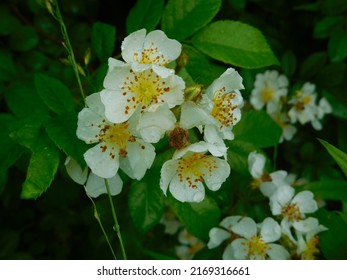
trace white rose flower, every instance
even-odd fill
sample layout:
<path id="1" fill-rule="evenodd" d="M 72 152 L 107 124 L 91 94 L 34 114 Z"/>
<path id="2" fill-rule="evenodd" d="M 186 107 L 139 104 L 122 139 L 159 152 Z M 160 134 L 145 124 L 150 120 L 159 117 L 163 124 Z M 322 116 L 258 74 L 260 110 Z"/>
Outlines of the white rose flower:
<path id="1" fill-rule="evenodd" d="M 88 144 L 99 143 L 91 148 L 84 154 L 84 158 L 93 173 L 103 178 L 111 178 L 115 176 L 118 171 L 119 167 L 131 178 L 140 179 L 143 177 L 147 169 L 151 167 L 155 156 L 155 151 L 152 145 L 134 136 L 135 128 L 131 126 L 128 122 L 114 124 L 108 121 L 104 115 L 104 107 L 100 100 L 99 92 L 86 97 L 86 103 L 88 107 L 84 108 L 78 115 L 78 122 L 77 135 L 79 139 L 83 140 Z"/>

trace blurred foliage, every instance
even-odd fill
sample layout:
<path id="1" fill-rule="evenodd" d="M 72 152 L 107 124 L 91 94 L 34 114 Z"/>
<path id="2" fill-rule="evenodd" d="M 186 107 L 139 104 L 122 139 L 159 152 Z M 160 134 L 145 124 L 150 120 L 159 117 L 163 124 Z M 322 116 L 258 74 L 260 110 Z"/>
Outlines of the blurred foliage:
<path id="1" fill-rule="evenodd" d="M 168 203 L 184 225 L 203 241 L 208 241 L 207 230 L 218 224 L 221 216 L 229 214 L 231 210 L 225 205 L 232 204 L 234 213 L 247 214 L 260 221 L 267 215 L 258 196 L 244 187 L 249 181 L 247 174 L 247 155 L 256 148 L 264 148 L 270 155 L 277 153 L 276 168 L 290 171 L 313 182 L 305 187 L 327 202 L 326 208 L 316 214 L 330 230 L 323 233 L 321 239 L 323 259 L 347 259 L 347 251 L 338 248 L 346 248 L 347 221 L 346 196 L 346 179 L 334 160 L 316 138 L 323 139 L 343 151 L 347 151 L 347 66 L 347 2 L 343 0 L 241 0 L 201 1 L 188 14 L 184 1 L 129 1 L 63 0 L 59 4 L 79 66 L 83 87 L 87 95 L 100 90 L 107 67 L 107 57 L 119 57 L 121 41 L 128 33 L 144 27 L 150 30 L 161 27 L 170 37 L 182 41 L 189 62 L 183 70 L 194 82 L 208 84 L 219 76 L 227 65 L 238 66 L 245 85 L 243 95 L 246 100 L 252 89 L 255 75 L 269 65 L 287 75 L 293 83 L 313 82 L 333 106 L 333 115 L 326 118 L 323 131 L 316 131 L 309 127 L 302 129 L 292 141 L 274 148 L 280 136 L 277 125 L 263 112 L 246 112 L 234 131 L 237 140 L 228 143 L 228 157 L 233 173 L 218 193 L 210 193 L 202 205 L 181 203 L 169 197 Z M 7 0 L 0 3 L 0 122 L 2 128 L 0 132 L 0 242 L 2 259 L 106 259 L 112 257 L 104 237 L 93 215 L 93 207 L 82 187 L 72 182 L 66 173 L 64 163 L 67 154 L 84 166 L 82 155 L 86 148 L 84 143 L 76 138 L 77 114 L 84 105 L 63 42 L 59 25 L 46 9 L 43 0 Z M 158 224 L 166 206 L 153 178 L 158 178 L 162 159 L 160 158 L 142 182 L 126 182 L 121 194 L 114 198 L 127 254 L 130 259 L 176 258 L 174 248 L 178 237 L 165 234 L 163 225 Z M 107 196 L 102 196 L 95 201 L 112 244 L 119 245 L 116 236 L 112 231 L 112 219 Z M 235 28 L 257 33 L 259 49 L 254 53 L 246 48 L 248 38 L 223 39 L 223 31 L 232 32 Z M 219 251 L 198 253 L 197 258 L 218 258 Z M 238 205 L 234 189 L 249 203 Z M 229 56 L 236 56 L 247 52 L 247 60 L 231 60 Z M 234 39 L 240 42 L 239 48 L 231 50 Z M 174 13 L 177 9 L 183 12 L 178 16 Z M 262 119 L 260 126 L 253 121 Z M 214 18 L 215 23 L 207 25 Z"/>

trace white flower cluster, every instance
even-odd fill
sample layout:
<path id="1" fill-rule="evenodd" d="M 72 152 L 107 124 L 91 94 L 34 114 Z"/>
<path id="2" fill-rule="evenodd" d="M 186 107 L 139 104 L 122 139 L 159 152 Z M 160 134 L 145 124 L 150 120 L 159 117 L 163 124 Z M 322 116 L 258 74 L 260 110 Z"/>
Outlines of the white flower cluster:
<path id="1" fill-rule="evenodd" d="M 280 74 L 274 70 L 268 70 L 263 73 L 257 74 L 253 89 L 251 93 L 250 100 L 251 105 L 256 109 L 259 110 L 265 107 L 267 112 L 282 128 L 283 132 L 280 141 L 286 140 L 288 141 L 292 139 L 297 130 L 297 129 L 293 124 L 299 122 L 302 126 L 310 122 L 314 129 L 319 130 L 323 129 L 320 120 L 323 120 L 324 115 L 332 112 L 332 108 L 328 102 L 324 97 L 319 100 L 318 104 L 316 103 L 317 95 L 314 84 L 308 82 L 304 83 L 302 87 L 289 97 L 288 95 L 288 88 L 289 82 L 286 76 Z"/>
<path id="2" fill-rule="evenodd" d="M 282 238 L 286 237 L 289 241 L 291 249 L 295 251 L 296 257 L 303 259 L 314 259 L 315 254 L 319 252 L 317 247 L 319 240 L 317 234 L 322 231 L 327 230 L 327 228 L 319 224 L 318 219 L 311 217 L 306 217 L 306 215 L 314 212 L 319 209 L 311 191 L 302 191 L 296 194 L 292 185 L 295 185 L 295 176 L 289 175 L 285 170 L 280 170 L 270 173 L 264 171 L 266 159 L 264 155 L 256 152 L 251 152 L 248 157 L 249 171 L 253 179 L 252 186 L 259 188 L 263 195 L 269 198 L 271 213 L 281 222 L 279 223 L 271 217 L 266 218 L 262 223 L 256 224 L 250 217 L 231 216 L 224 219 L 220 224 L 220 228 L 212 228 L 209 234 L 210 238 L 208 245 L 209 249 L 219 246 L 223 241 L 232 239 L 225 249 L 222 259 L 288 259 L 290 254 L 284 246 L 274 243 Z"/>
<path id="3" fill-rule="evenodd" d="M 240 120 L 243 100 L 239 90 L 243 89 L 242 78 L 233 68 L 229 68 L 207 88 L 197 87 L 193 95 L 189 94 L 183 79 L 177 75 L 174 70 L 168 67 L 169 63 L 177 59 L 181 52 L 181 45 L 178 41 L 170 39 L 159 29 L 146 34 L 146 29 L 141 29 L 125 38 L 121 46 L 123 61 L 110 58 L 108 62 L 108 71 L 103 83 L 103 90 L 86 97 L 86 106 L 78 115 L 77 137 L 89 144 L 96 144 L 83 155 L 92 175 L 122 184 L 118 173 L 119 169 L 132 179 L 141 180 L 154 161 L 156 154 L 153 144 L 167 136 L 171 146 L 176 149 L 172 159 L 164 163 L 161 170 L 160 186 L 165 194 L 169 190 L 175 198 L 183 202 L 201 202 L 205 196 L 205 186 L 214 191 L 218 190 L 229 175 L 230 168 L 226 160 L 226 147 L 223 139 L 233 139 L 232 127 Z M 189 135 L 193 128 L 201 135 L 201 141 L 191 142 Z M 105 186 L 100 186 L 98 194 L 106 192 Z"/>

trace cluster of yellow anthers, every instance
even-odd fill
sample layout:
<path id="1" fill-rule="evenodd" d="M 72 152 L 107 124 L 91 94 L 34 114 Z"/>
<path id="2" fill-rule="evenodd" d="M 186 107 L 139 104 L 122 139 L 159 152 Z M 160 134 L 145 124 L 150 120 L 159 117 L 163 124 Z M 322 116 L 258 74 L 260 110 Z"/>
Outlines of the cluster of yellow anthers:
<path id="1" fill-rule="evenodd" d="M 161 170 L 160 187 L 166 195 L 168 190 L 180 201 L 203 201 L 205 194 L 205 186 L 212 190 L 218 190 L 229 175 L 230 168 L 226 160 L 226 152 L 225 139 L 233 140 L 232 128 L 240 119 L 243 100 L 239 90 L 243 89 L 242 78 L 232 67 L 228 69 L 210 85 L 199 89 L 198 95 L 191 98 L 183 80 L 170 65 L 181 55 L 182 47 L 178 41 L 170 39 L 159 29 L 146 34 L 146 30 L 142 29 L 129 35 L 124 40 L 121 47 L 123 61 L 110 58 L 108 71 L 105 77 L 102 90 L 87 97 L 86 106 L 79 114 L 77 136 L 89 144 L 97 143 L 85 153 L 84 157 L 92 175 L 109 180 L 117 176 L 119 168 L 131 178 L 140 180 L 151 166 L 156 155 L 153 145 L 166 136 L 171 147 L 176 150 L 172 159 L 164 163 Z M 103 183 L 98 189 L 87 181 L 86 185 L 93 189 L 92 197 L 107 191 Z M 192 130 L 198 132 L 201 141 L 192 143 L 189 136 Z M 119 192 L 122 186 L 118 186 L 115 192 Z"/>

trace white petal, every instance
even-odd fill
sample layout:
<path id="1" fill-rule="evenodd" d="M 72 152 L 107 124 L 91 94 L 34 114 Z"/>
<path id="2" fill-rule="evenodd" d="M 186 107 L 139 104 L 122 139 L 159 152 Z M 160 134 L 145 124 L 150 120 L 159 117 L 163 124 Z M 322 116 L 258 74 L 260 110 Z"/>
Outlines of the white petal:
<path id="1" fill-rule="evenodd" d="M 288 174 L 286 171 L 282 170 L 280 170 L 270 173 L 270 177 L 271 177 L 273 183 L 279 186 L 283 185 L 287 185 L 286 181 L 285 180 Z"/>
<path id="2" fill-rule="evenodd" d="M 225 218 L 221 221 L 220 226 L 226 228 L 224 229 L 228 229 L 230 231 L 232 230 L 232 226 L 236 225 L 241 219 L 243 217 L 239 216 L 230 216 Z"/>
<path id="3" fill-rule="evenodd" d="M 171 69 L 154 64 L 153 66 L 152 64 L 152 68 L 156 74 L 157 73 L 161 78 L 166 78 L 174 74 L 175 73 L 173 69 Z"/>
<path id="4" fill-rule="evenodd" d="M 92 173 L 89 174 L 88 180 L 85 187 L 86 191 L 91 197 L 95 198 L 102 194 L 107 193 L 106 185 L 105 184 L 105 180 L 108 180 L 108 183 L 110 188 L 110 192 L 112 196 L 116 195 L 120 193 L 122 189 L 123 183 L 121 179 L 117 173 L 113 178 L 106 179 L 102 178 Z"/>
<path id="5" fill-rule="evenodd" d="M 281 225 L 282 233 L 288 237 L 294 244 L 297 244 L 297 241 L 295 239 L 291 230 L 292 228 L 292 223 L 288 221 L 288 218 L 286 217 L 284 217 L 281 222 Z"/>
<path id="6" fill-rule="evenodd" d="M 167 160 L 163 165 L 161 169 L 161 173 L 160 186 L 166 196 L 167 190 L 167 189 L 172 179 L 176 174 L 178 165 L 178 161 L 176 160 Z"/>
<path id="7" fill-rule="evenodd" d="M 230 173 L 230 167 L 227 161 L 222 159 L 216 158 L 209 156 L 211 164 L 212 166 L 216 166 L 217 167 L 210 172 L 208 171 L 210 170 L 202 170 L 204 173 L 204 181 L 209 189 L 213 191 L 217 191 L 221 186 L 223 182 L 227 179 Z"/>
<path id="8" fill-rule="evenodd" d="M 259 178 L 263 175 L 264 171 L 265 162 L 266 160 L 265 156 L 255 151 L 253 152 L 251 152 L 248 157 L 248 163 L 249 171 L 253 178 Z"/>
<path id="9" fill-rule="evenodd" d="M 249 218 L 250 217 L 245 217 L 238 223 L 232 227 L 232 231 L 239 235 L 248 239 L 257 234 L 257 226 L 253 219 Z"/>
<path id="10" fill-rule="evenodd" d="M 222 156 L 226 157 L 227 148 L 223 140 L 223 135 L 217 129 L 214 125 L 206 125 L 204 131 L 204 139 L 208 144 L 208 149 L 210 153 L 214 156 L 218 157 Z"/>
<path id="11" fill-rule="evenodd" d="M 235 240 L 230 244 L 231 249 L 229 254 L 231 258 L 238 260 L 244 260 L 248 259 L 249 250 L 248 246 L 245 246 L 245 242 L 247 245 L 247 240 L 242 238 L 239 238 Z M 224 260 L 224 256 L 223 254 L 223 258 Z"/>
<path id="12" fill-rule="evenodd" d="M 225 249 L 223 253 L 222 258 L 224 260 L 235 260 L 235 258 L 233 254 L 233 250 L 231 246 L 231 244 L 228 244 Z"/>
<path id="13" fill-rule="evenodd" d="M 214 92 L 219 90 L 224 87 L 227 93 L 231 92 L 235 90 L 244 89 L 244 87 L 242 83 L 242 78 L 235 69 L 231 68 L 228 68 L 221 76 L 212 83 L 208 89 L 207 88 L 206 94 L 209 94 L 211 98 Z"/>
<path id="14" fill-rule="evenodd" d="M 136 61 L 134 58 L 136 57 L 135 54 L 136 52 L 138 55 L 139 59 L 141 59 L 141 53 L 143 49 L 143 45 L 145 40 L 146 34 L 146 29 L 142 29 L 132 33 L 123 40 L 121 47 L 122 52 L 122 56 L 125 61 L 129 63 Z"/>
<path id="15" fill-rule="evenodd" d="M 122 93 L 122 88 L 127 78 L 132 78 L 133 76 L 130 71 L 131 71 L 131 65 L 129 65 L 125 64 L 125 65 L 112 68 L 112 70 L 108 72 L 104 80 L 103 84 L 104 88 L 111 90 L 121 91 Z"/>
<path id="16" fill-rule="evenodd" d="M 281 228 L 279 224 L 272 218 L 268 217 L 263 222 L 261 226 L 261 229 L 260 234 L 263 241 L 267 243 L 273 242 L 278 240 L 281 236 Z"/>
<path id="17" fill-rule="evenodd" d="M 292 203 L 296 203 L 297 204 L 299 208 L 301 213 L 311 213 L 315 212 L 318 208 L 317 203 L 314 199 L 314 196 L 312 192 L 308 191 L 303 191 L 299 193 L 293 198 Z"/>
<path id="18" fill-rule="evenodd" d="M 231 233 L 227 231 L 220 228 L 212 228 L 209 232 L 209 238 L 210 238 L 208 243 L 207 246 L 210 249 L 214 248 L 220 245 L 221 243 L 231 237 Z"/>
<path id="19" fill-rule="evenodd" d="M 103 123 L 102 122 L 104 118 L 97 113 L 92 110 L 88 108 L 84 108 L 79 112 L 78 117 L 77 129 L 76 134 L 78 138 L 84 141 L 88 144 L 94 143 L 98 142 L 98 138 L 97 136 L 100 132 L 100 128 L 97 126 Z"/>
<path id="20" fill-rule="evenodd" d="M 172 108 L 183 103 L 184 99 L 184 94 L 185 84 L 184 80 L 180 77 L 176 75 L 172 75 L 165 79 L 170 90 L 161 96 L 162 100 L 168 104 L 169 108 Z"/>
<path id="21" fill-rule="evenodd" d="M 87 151 L 84 155 L 84 158 L 88 166 L 89 166 L 93 173 L 103 178 L 109 178 L 113 177 L 117 173 L 119 166 L 118 152 L 115 153 L 115 157 L 113 160 L 109 155 L 109 151 L 108 149 L 103 152 L 101 148 L 99 147 L 104 144 L 100 143 Z"/>
<path id="22" fill-rule="evenodd" d="M 166 132 L 173 129 L 176 122 L 175 116 L 168 107 L 166 103 L 162 105 L 154 112 L 145 112 L 142 116 L 139 121 L 138 127 L 137 127 L 140 131 L 143 140 L 150 143 L 156 143 L 164 136 Z"/>
<path id="23" fill-rule="evenodd" d="M 108 72 L 112 71 L 113 69 L 113 68 L 121 66 L 123 66 L 126 64 L 122 61 L 118 60 L 111 57 L 108 60 Z"/>
<path id="24" fill-rule="evenodd" d="M 297 128 L 295 126 L 288 124 L 283 127 L 283 135 L 284 139 L 288 141 L 292 140 L 297 131 Z"/>
<path id="25" fill-rule="evenodd" d="M 295 189 L 287 185 L 283 185 L 278 187 L 276 192 L 273 194 L 272 199 L 274 199 L 282 206 L 290 202 L 293 197 L 295 193 Z"/>
<path id="26" fill-rule="evenodd" d="M 181 106 L 181 112 L 180 123 L 181 127 L 188 129 L 209 123 L 213 123 L 211 119 L 211 116 L 206 113 L 201 107 L 197 106 L 194 102 L 190 101 L 186 101 L 188 102 L 184 102 Z"/>
<path id="27" fill-rule="evenodd" d="M 152 145 L 141 140 L 137 139 L 137 142 L 129 143 L 127 149 L 127 154 L 125 158 L 121 157 L 120 160 L 120 168 L 131 178 L 139 180 L 142 179 L 146 172 L 151 166 L 155 157 L 155 150 Z"/>
<path id="28" fill-rule="evenodd" d="M 101 99 L 105 107 L 105 115 L 108 120 L 114 123 L 121 123 L 127 121 L 136 110 L 137 106 L 134 108 L 135 103 L 129 103 L 129 99 L 130 93 L 124 96 L 120 91 L 108 90 L 103 90 L 101 93 Z M 130 109 L 126 110 L 126 108 L 128 105 Z"/>
<path id="29" fill-rule="evenodd" d="M 264 106 L 265 104 L 262 99 L 260 95 L 258 90 L 257 89 L 253 89 L 250 98 L 250 102 L 253 107 L 257 110 L 261 110 Z"/>
<path id="30" fill-rule="evenodd" d="M 68 174 L 72 179 L 75 182 L 81 185 L 82 185 L 86 182 L 88 174 L 88 169 L 86 166 L 83 171 L 82 169 L 76 161 L 70 157 L 68 157 L 65 162 L 64 165 L 65 163 L 66 170 Z"/>
<path id="31" fill-rule="evenodd" d="M 262 194 L 266 197 L 271 197 L 276 191 L 278 187 L 272 182 L 264 182 L 260 184 L 260 190 Z"/>
<path id="32" fill-rule="evenodd" d="M 273 260 L 285 260 L 289 259 L 289 255 L 290 256 L 288 252 L 283 246 L 276 244 L 269 244 L 268 243 L 269 247 L 266 251 L 266 253 L 272 261 Z"/>
<path id="33" fill-rule="evenodd" d="M 202 141 L 195 143 L 188 146 L 180 150 L 176 150 L 173 156 L 173 159 L 177 159 L 182 157 L 189 152 L 204 153 L 208 151 L 208 146 L 206 142 Z"/>
<path id="34" fill-rule="evenodd" d="M 148 48 L 150 47 L 152 42 L 154 43 L 154 46 L 158 48 L 159 52 L 163 54 L 164 55 L 164 59 L 169 62 L 175 60 L 180 55 L 181 51 L 181 44 L 177 41 L 172 39 L 168 39 L 168 38 L 164 32 L 160 30 L 155 30 L 147 34 L 145 41 L 144 48 Z M 161 61 L 159 61 L 159 64 L 161 64 Z"/>
<path id="35" fill-rule="evenodd" d="M 187 181 L 183 180 L 183 182 L 180 182 L 180 180 L 178 176 L 174 176 L 171 182 L 169 187 L 170 191 L 174 197 L 178 200 L 182 202 L 200 202 L 204 199 L 205 195 L 205 190 L 202 183 L 201 182 L 197 182 L 195 188 L 190 187 Z"/>
<path id="36" fill-rule="evenodd" d="M 85 102 L 89 109 L 90 109 L 99 115 L 103 117 L 104 115 L 105 108 L 102 102 L 101 101 L 100 92 L 96 92 L 98 93 L 94 93 L 86 97 Z"/>

